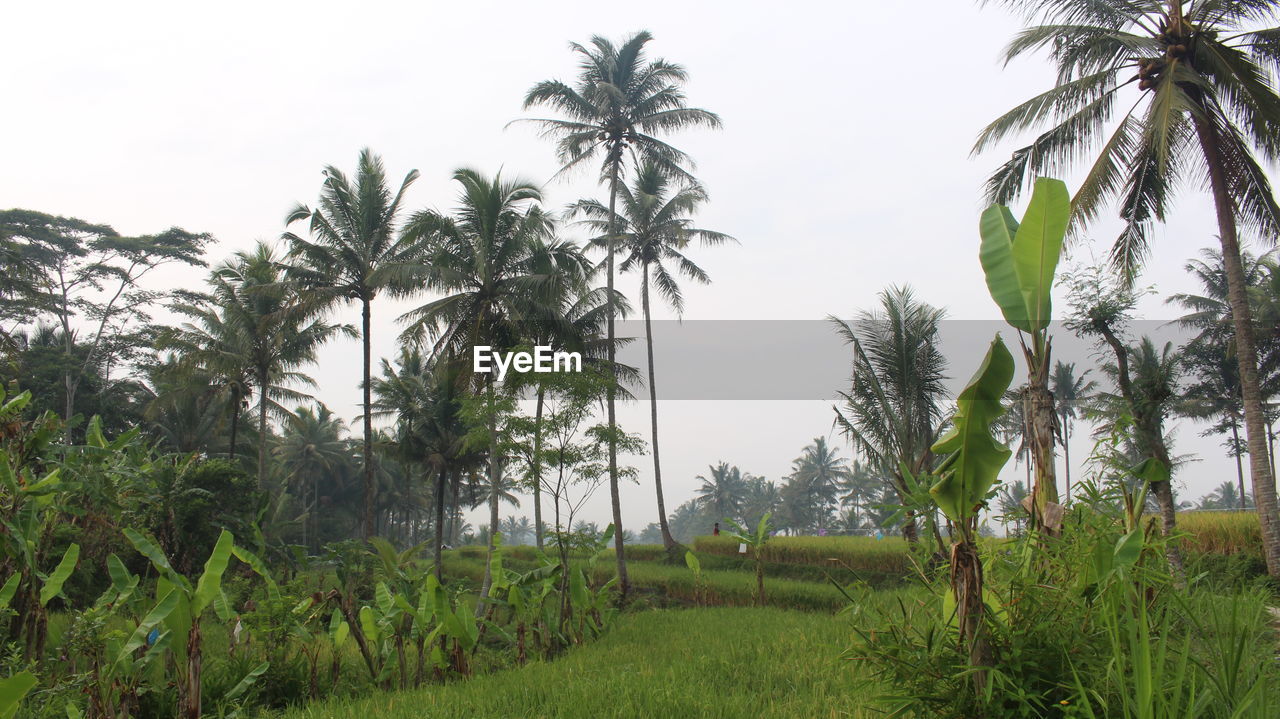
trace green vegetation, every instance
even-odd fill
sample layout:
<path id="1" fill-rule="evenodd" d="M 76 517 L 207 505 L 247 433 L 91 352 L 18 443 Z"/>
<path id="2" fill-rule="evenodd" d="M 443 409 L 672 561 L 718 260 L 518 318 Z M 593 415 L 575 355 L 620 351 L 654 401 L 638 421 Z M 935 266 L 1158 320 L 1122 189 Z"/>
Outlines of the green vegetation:
<path id="1" fill-rule="evenodd" d="M 653 303 L 685 313 L 682 280 L 711 281 L 690 246 L 732 243 L 730 235 L 698 228 L 710 196 L 671 134 L 721 125 L 718 115 L 689 105 L 684 67 L 649 55 L 649 33 L 571 45 L 577 76 L 533 84 L 523 102 L 565 172 L 588 168 L 608 195 L 553 209 L 541 179 L 466 167 L 452 170 L 456 201 L 449 211 L 406 206 L 416 169 L 394 185 L 377 153 L 363 148 L 352 174 L 327 164 L 315 206 L 297 205 L 284 217 L 281 249 L 265 241 L 212 266 L 204 286 L 164 290 L 156 279 L 166 265 L 205 267 L 210 236 L 178 229 L 126 238 L 108 226 L 21 209 L 0 213 L 0 719 L 403 716 L 684 717 L 889 716 L 1260 719 L 1280 709 L 1275 627 L 1280 541 L 1269 408 L 1280 395 L 1280 259 L 1242 253 L 1240 231 L 1280 236 L 1280 211 L 1265 170 L 1280 157 L 1280 27 L 1280 2 L 1005 0 L 1033 22 L 1010 43 L 1006 60 L 1043 50 L 1057 67 L 1056 86 L 991 123 L 974 148 L 986 151 L 1018 131 L 1050 127 L 993 174 L 972 236 L 973 265 L 1022 350 L 1026 383 L 1013 389 L 1012 337 L 994 336 L 985 357 L 947 357 L 941 340 L 946 311 L 904 283 L 887 287 L 849 320 L 830 318 L 852 372 L 833 409 L 835 427 L 855 456 L 817 435 L 774 480 L 710 456 L 689 498 L 668 514 L 659 436 Z M 1176 188 L 1199 176 L 1212 195 L 1221 246 L 1187 265 L 1202 293 L 1173 295 L 1195 337 L 1179 346 L 1129 334 L 1143 292 L 1136 276 Z M 1238 471 L 1197 505 L 1179 521 L 1174 479 L 1193 469 L 1173 450 L 1172 417 L 1212 421 Z M 361 339 L 359 435 L 309 393 L 328 341 Z M 1064 245 L 1115 200 L 1125 226 L 1107 266 L 1058 269 Z M 624 528 L 619 485 L 646 477 L 632 464 L 651 451 L 657 522 Z M 1094 452 L 1060 496 L 1057 458 L 1077 423 L 1092 425 Z M 645 368 L 620 365 L 616 323 L 636 300 L 645 325 Z M 373 357 L 373 308 L 392 298 L 408 303 L 391 358 Z M 1051 329 L 1090 343 L 1102 360 L 1093 367 L 1053 361 Z M 647 440 L 617 424 L 616 401 L 649 391 Z M 1097 158 L 1078 188 L 1045 176 L 1091 153 Z M 530 348 L 571 356 L 569 372 L 530 368 Z M 602 528 L 585 515 L 596 492 L 607 487 L 613 521 Z M 1010 457 L 1026 463 L 1026 483 L 1000 485 Z M 532 494 L 534 519 L 501 514 Z M 639 274 L 635 299 L 614 284 L 626 272 Z M 1005 203 L 1031 191 L 1020 221 Z M 947 381 L 977 364 L 958 395 Z M 1055 284 L 1069 300 L 1052 323 Z M 487 352 L 501 360 L 493 372 L 473 363 Z M 485 508 L 487 522 L 471 527 L 468 512 Z M 336 316 L 358 306 L 359 326 Z"/>
<path id="2" fill-rule="evenodd" d="M 339 719 L 362 717 L 489 717 L 518 716 L 568 719 L 582 717 L 690 716 L 712 719 L 872 716 L 861 711 L 862 700 L 848 689 L 850 666 L 832 659 L 847 645 L 851 632 L 846 621 L 828 616 L 758 608 L 655 610 L 625 616 L 604 638 L 555 660 L 535 663 L 524 668 L 416 692 L 317 704 L 284 714 L 282 719 Z"/>
<path id="3" fill-rule="evenodd" d="M 842 567 L 855 572 L 871 572 L 904 576 L 911 572 L 912 558 L 910 546 L 899 537 L 888 536 L 884 538 L 835 536 L 831 537 L 781 537 L 773 537 L 762 549 L 761 558 L 767 562 L 815 565 L 835 570 Z M 739 549 L 740 542 L 726 535 L 698 537 L 693 544 L 695 551 L 724 556 L 740 556 Z"/>

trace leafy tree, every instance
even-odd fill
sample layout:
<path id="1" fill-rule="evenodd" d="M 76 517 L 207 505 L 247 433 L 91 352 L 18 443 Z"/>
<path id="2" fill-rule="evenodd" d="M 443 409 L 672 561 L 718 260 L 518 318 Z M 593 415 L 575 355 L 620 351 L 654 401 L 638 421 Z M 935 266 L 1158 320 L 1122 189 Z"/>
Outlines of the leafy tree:
<path id="1" fill-rule="evenodd" d="M 96 367 L 109 379 L 111 365 L 127 359 L 136 342 L 125 338 L 149 323 L 151 307 L 171 294 L 143 287 L 143 279 L 162 267 L 173 264 L 201 265 L 204 246 L 213 239 L 210 235 L 191 233 L 176 227 L 155 235 L 124 237 L 107 226 L 25 210 L 11 210 L 0 214 L 0 232 L 8 243 L 22 242 L 21 255 L 36 264 L 36 271 L 17 274 L 31 285 L 24 291 L 10 290 L 10 311 L 17 301 L 29 318 L 50 317 L 59 328 L 64 347 L 64 417 L 75 416 L 76 396 L 86 378 Z"/>
<path id="2" fill-rule="evenodd" d="M 97 416 L 107 432 L 113 434 L 124 432 L 140 423 L 148 399 L 144 386 L 134 378 L 112 376 L 109 358 L 100 352 L 96 361 L 89 361 L 90 347 L 82 342 L 72 340 L 70 354 L 62 330 L 54 325 L 38 324 L 32 327 L 18 328 L 8 335 L 10 351 L 8 361 L 0 365 L 0 380 L 33 393 L 26 412 L 35 416 L 47 410 L 62 415 L 66 408 L 67 373 L 81 373 L 76 393 L 76 405 L 82 416 Z"/>
<path id="3" fill-rule="evenodd" d="M 1133 288 L 1107 275 L 1098 267 L 1079 273 L 1070 279 L 1068 300 L 1073 308 L 1065 326 L 1080 335 L 1094 338 L 1110 351 L 1115 361 L 1103 369 L 1113 380 L 1119 395 L 1100 395 L 1093 413 L 1106 419 L 1098 433 L 1126 436 L 1132 443 L 1137 462 L 1148 462 L 1148 466 L 1159 467 L 1147 475 L 1161 512 L 1164 532 L 1167 538 L 1176 533 L 1176 507 L 1170 481 L 1175 459 L 1170 452 L 1163 423 L 1180 399 L 1178 380 L 1180 360 L 1170 343 L 1158 350 L 1149 338 L 1143 337 L 1137 347 L 1130 346 L 1124 336 L 1130 314 L 1135 306 L 1138 294 Z M 1177 572 L 1182 573 L 1182 559 L 1175 542 L 1168 541 L 1166 551 L 1171 565 Z"/>
<path id="4" fill-rule="evenodd" d="M 1239 236 L 1241 228 L 1268 239 L 1280 235 L 1280 210 L 1258 156 L 1272 162 L 1280 151 L 1280 101 L 1271 79 L 1280 57 L 1273 23 L 1278 7 L 1273 1 L 1226 3 L 1215 0 L 1139 3 L 1111 0 L 1082 4 L 1043 0 L 1002 0 L 1035 23 L 1019 33 L 1005 51 L 1006 62 L 1035 51 L 1047 50 L 1057 69 L 1056 87 L 1022 104 L 991 123 L 979 136 L 974 152 L 988 149 L 1009 135 L 1038 126 L 1050 126 L 1030 145 L 1017 151 L 987 182 L 988 196 L 1003 203 L 1016 197 L 1037 173 L 1060 170 L 1092 154 L 1095 158 L 1072 202 L 1072 217 L 1079 226 L 1095 219 L 1104 207 L 1116 202 L 1125 226 L 1112 249 L 1113 265 L 1131 281 L 1144 260 L 1154 222 L 1164 220 L 1175 191 L 1189 178 L 1206 178 L 1216 211 L 1236 344 L 1251 470 L 1269 573 L 1280 577 L 1280 518 L 1273 475 L 1267 461 L 1267 441 L 1258 355 Z"/>
<path id="5" fill-rule="evenodd" d="M 574 86 L 554 79 L 537 83 L 526 95 L 523 107 L 548 107 L 564 117 L 525 120 L 536 124 L 546 137 L 555 138 L 563 172 L 599 160 L 601 181 L 609 185 L 608 217 L 612 220 L 605 236 L 615 239 L 617 232 L 616 200 L 624 180 L 624 157 L 629 154 L 658 167 L 670 175 L 687 177 L 688 156 L 662 139 L 660 135 L 699 126 L 719 128 L 720 117 L 705 110 L 687 107 L 681 87 L 687 79 L 685 68 L 662 59 L 648 60 L 644 51 L 653 36 L 641 30 L 618 47 L 604 37 L 594 36 L 587 46 L 571 43 L 571 50 L 580 57 L 580 73 Z M 619 584 L 624 600 L 629 590 L 625 560 L 617 466 L 617 447 L 610 445 L 609 477 L 615 534 L 615 547 Z M 616 241 L 606 247 L 606 287 L 611 298 L 614 288 Z M 610 305 L 607 322 L 608 363 L 614 365 L 616 306 Z M 616 434 L 615 389 L 610 389 L 607 398 L 607 418 L 611 434 Z"/>
<path id="6" fill-rule="evenodd" d="M 413 238 L 398 233 L 397 218 L 404 193 L 419 175 L 415 169 L 408 173 L 393 196 L 381 158 L 365 147 L 359 155 L 355 177 L 349 179 L 337 166 L 326 166 L 318 205 L 313 209 L 300 203 L 286 216 L 286 225 L 306 220 L 312 240 L 287 231 L 282 237 L 290 243 L 290 278 L 296 280 L 317 299 L 330 303 L 358 302 L 361 306 L 362 376 L 364 418 L 362 455 L 363 459 L 364 508 L 361 533 L 367 540 L 374 532 L 376 494 L 374 481 L 371 382 L 371 305 L 379 293 L 405 295 L 417 289 L 413 281 L 419 264 L 419 250 Z"/>

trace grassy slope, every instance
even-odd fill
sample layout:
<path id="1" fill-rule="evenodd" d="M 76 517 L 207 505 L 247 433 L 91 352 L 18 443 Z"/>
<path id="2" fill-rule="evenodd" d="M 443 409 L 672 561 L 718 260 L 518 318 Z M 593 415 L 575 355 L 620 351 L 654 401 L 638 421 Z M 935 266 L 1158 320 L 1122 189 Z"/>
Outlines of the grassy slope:
<path id="1" fill-rule="evenodd" d="M 381 694 L 360 700 L 317 704 L 285 714 L 286 719 L 504 717 L 595 719 L 647 717 L 717 719 L 863 716 L 850 689 L 850 674 L 856 668 L 837 658 L 850 639 L 845 618 L 772 609 L 735 608 L 731 609 L 657 610 L 625 615 L 602 639 L 574 650 L 553 662 L 541 662 L 455 684 L 412 692 Z"/>

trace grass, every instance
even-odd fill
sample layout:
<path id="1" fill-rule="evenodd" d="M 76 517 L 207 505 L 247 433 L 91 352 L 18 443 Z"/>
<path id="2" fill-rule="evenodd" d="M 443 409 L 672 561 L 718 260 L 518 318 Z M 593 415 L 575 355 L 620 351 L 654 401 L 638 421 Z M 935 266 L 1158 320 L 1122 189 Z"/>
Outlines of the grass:
<path id="1" fill-rule="evenodd" d="M 520 717 L 547 719 L 597 719 L 645 717 L 693 717 L 713 719 L 870 716 L 850 689 L 853 666 L 837 659 L 851 639 L 845 618 L 770 609 L 737 608 L 733 609 L 657 610 L 624 615 L 604 637 L 550 662 L 540 662 L 458 683 L 409 692 L 381 694 L 358 700 L 320 702 L 285 713 L 284 719 L 335 719 L 377 717 L 386 719 Z"/>
<path id="2" fill-rule="evenodd" d="M 1260 526 L 1257 514 L 1253 511 L 1227 512 L 1196 511 L 1178 513 L 1178 529 L 1187 534 L 1182 540 L 1184 548 L 1190 552 L 1208 554 L 1234 555 L 1244 553 L 1262 555 L 1262 543 Z"/>
<path id="3" fill-rule="evenodd" d="M 888 536 L 879 540 L 870 537 L 838 536 L 816 537 L 803 536 L 799 537 L 774 537 L 764 546 L 762 557 L 766 562 L 814 565 L 835 568 L 843 566 L 856 572 L 864 571 L 905 576 L 911 571 L 911 554 L 907 543 L 899 537 Z M 696 539 L 693 547 L 696 552 L 728 556 L 739 556 L 739 543 L 731 537 L 722 535 L 717 537 L 704 536 Z"/>
<path id="4" fill-rule="evenodd" d="M 646 597 L 661 605 L 673 603 L 691 604 L 700 600 L 693 572 L 687 566 L 632 559 L 628 564 L 628 574 L 632 585 L 642 597 Z M 831 612 L 843 608 L 848 602 L 837 588 L 824 578 L 812 580 L 779 577 L 766 570 L 765 588 L 767 605 L 809 611 Z M 735 562 L 725 569 L 713 568 L 715 562 L 706 562 L 703 576 L 706 586 L 705 601 L 710 606 L 750 606 L 755 603 L 754 594 L 756 588 L 754 570 L 737 567 Z M 484 559 L 445 555 L 444 572 L 449 577 L 463 577 L 479 583 L 484 573 Z M 615 574 L 612 562 L 598 561 L 593 579 L 603 583 Z M 504 556 L 504 566 L 519 571 L 533 567 L 532 563 Z M 848 574 L 837 571 L 832 573 L 841 581 L 850 580 Z"/>

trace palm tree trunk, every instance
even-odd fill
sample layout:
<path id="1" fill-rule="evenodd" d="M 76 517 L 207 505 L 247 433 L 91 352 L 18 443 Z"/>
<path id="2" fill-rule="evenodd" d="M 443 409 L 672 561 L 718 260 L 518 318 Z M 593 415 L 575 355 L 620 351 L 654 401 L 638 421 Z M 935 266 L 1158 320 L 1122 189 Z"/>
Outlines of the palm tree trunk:
<path id="1" fill-rule="evenodd" d="M 480 599 L 475 606 L 475 616 L 479 619 L 485 612 L 492 583 L 492 564 L 495 548 L 495 539 L 499 518 L 500 460 L 496 424 L 496 412 L 493 382 L 491 373 L 487 381 L 488 385 L 489 412 L 488 421 L 489 443 L 489 459 L 488 470 L 490 486 L 490 495 L 489 499 L 490 519 L 487 546 L 486 564 L 480 594 Z"/>
<path id="2" fill-rule="evenodd" d="M 1053 396 L 1048 388 L 1048 375 L 1050 363 L 1050 344 L 1047 338 L 1036 337 L 1034 351 L 1024 350 L 1029 369 L 1028 383 L 1024 397 L 1024 410 L 1029 426 L 1029 446 L 1036 470 L 1032 492 L 1032 522 L 1037 529 L 1052 536 L 1057 534 L 1061 524 L 1061 514 L 1058 510 L 1058 496 L 1056 482 L 1056 465 L 1054 453 L 1054 424 L 1056 415 Z"/>
<path id="3" fill-rule="evenodd" d="M 1062 416 L 1062 444 L 1064 452 L 1064 471 L 1065 493 L 1064 504 L 1070 501 L 1072 487 L 1070 473 L 1069 438 L 1070 432 L 1068 428 L 1068 419 Z"/>
<path id="4" fill-rule="evenodd" d="M 262 491 L 266 490 L 267 428 L 268 402 L 267 391 L 268 369 L 260 367 L 258 380 L 260 389 L 258 429 L 259 436 L 258 441 L 259 445 L 258 458 L 258 488 Z"/>
<path id="5" fill-rule="evenodd" d="M 1269 464 L 1266 443 L 1265 421 L 1258 372 L 1257 355 L 1252 323 L 1252 312 L 1247 299 L 1247 286 L 1236 229 L 1235 209 L 1225 175 L 1217 130 L 1202 119 L 1194 119 L 1197 134 L 1205 157 L 1217 215 L 1228 294 L 1235 334 L 1247 440 L 1255 505 L 1259 518 L 1269 576 L 1280 577 L 1280 514 L 1277 509 L 1276 489 Z"/>
<path id="6" fill-rule="evenodd" d="M 609 433 L 608 449 L 610 494 L 615 532 L 614 537 L 619 593 L 619 603 L 625 603 L 629 592 L 629 581 L 626 567 L 618 476 L 616 432 L 616 386 L 617 382 L 615 340 L 615 320 L 616 308 L 614 300 L 615 251 L 615 237 L 617 230 L 616 202 L 621 170 L 621 148 L 615 148 L 616 155 L 611 159 L 607 260 L 607 288 L 608 300 L 607 325 L 607 355 L 611 376 L 607 393 L 607 418 Z"/>
<path id="7" fill-rule="evenodd" d="M 363 363 L 362 385 L 363 393 L 363 481 L 364 501 L 362 531 L 363 538 L 367 540 L 373 536 L 375 519 L 375 493 L 372 457 L 371 379 L 371 301 L 367 298 L 362 298 L 362 341 Z"/>
<path id="8" fill-rule="evenodd" d="M 227 457 L 230 462 L 235 460 L 238 429 L 239 427 L 240 393 L 236 389 L 232 394 L 232 407 L 230 433 L 230 443 Z"/>
<path id="9" fill-rule="evenodd" d="M 433 554 L 434 558 L 434 571 L 437 581 L 443 583 L 442 572 L 442 556 L 444 541 L 444 523 L 445 485 L 447 481 L 447 466 L 442 466 L 437 476 L 435 516 L 435 545 Z"/>
<path id="10" fill-rule="evenodd" d="M 542 529 L 541 483 L 542 473 L 542 421 L 545 398 L 545 390 L 540 385 L 536 397 L 534 436 L 534 454 L 532 466 L 533 473 L 534 529 L 536 547 L 541 551 L 544 549 L 544 539 Z"/>
<path id="11" fill-rule="evenodd" d="M 1246 509 L 1245 490 L 1242 455 L 1240 448 L 1240 444 L 1238 428 L 1238 421 L 1233 419 L 1231 426 L 1233 441 L 1233 451 L 1237 468 L 1238 477 L 1239 507 L 1242 510 Z"/>
<path id="12" fill-rule="evenodd" d="M 642 277 L 641 298 L 645 324 L 651 415 L 652 441 L 652 450 L 654 465 L 655 486 L 660 529 L 664 546 L 669 553 L 676 547 L 676 543 L 670 531 L 664 501 L 659 452 L 657 395 L 656 389 L 649 289 L 649 262 L 642 263 Z"/>
<path id="13" fill-rule="evenodd" d="M 1272 478 L 1276 477 L 1275 448 L 1274 444 L 1275 438 L 1273 424 L 1273 420 L 1268 418 L 1266 426 L 1267 435 L 1268 457 Z"/>

